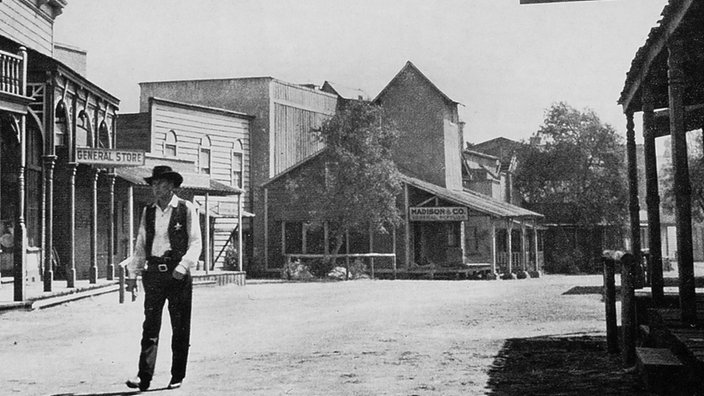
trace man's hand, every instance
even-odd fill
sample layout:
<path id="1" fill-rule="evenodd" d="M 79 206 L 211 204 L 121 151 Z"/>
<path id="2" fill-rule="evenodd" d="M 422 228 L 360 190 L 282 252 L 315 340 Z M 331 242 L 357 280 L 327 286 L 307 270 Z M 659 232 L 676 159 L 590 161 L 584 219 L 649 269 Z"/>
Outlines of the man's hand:
<path id="1" fill-rule="evenodd" d="M 137 279 L 132 279 L 128 278 L 127 280 L 126 278 L 126 291 L 130 292 L 135 293 L 138 291 L 137 283 Z"/>
<path id="2" fill-rule="evenodd" d="M 177 280 L 181 280 L 184 279 L 185 276 L 186 275 L 180 272 L 175 269 L 174 269 L 172 273 L 172 277 Z"/>

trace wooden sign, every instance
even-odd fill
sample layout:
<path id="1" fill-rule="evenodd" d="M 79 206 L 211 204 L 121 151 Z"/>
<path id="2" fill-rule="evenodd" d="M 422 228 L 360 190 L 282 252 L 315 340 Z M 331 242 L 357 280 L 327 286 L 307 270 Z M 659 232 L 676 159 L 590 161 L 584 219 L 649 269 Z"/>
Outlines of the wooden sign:
<path id="1" fill-rule="evenodd" d="M 109 167 L 136 166 L 143 166 L 145 163 L 145 152 L 141 150 L 134 150 L 112 149 L 99 148 L 77 147 L 75 154 L 75 159 L 77 163 L 95 165 Z"/>
<path id="2" fill-rule="evenodd" d="M 468 211 L 466 207 L 411 207 L 409 215 L 410 221 L 463 221 L 468 220 Z"/>

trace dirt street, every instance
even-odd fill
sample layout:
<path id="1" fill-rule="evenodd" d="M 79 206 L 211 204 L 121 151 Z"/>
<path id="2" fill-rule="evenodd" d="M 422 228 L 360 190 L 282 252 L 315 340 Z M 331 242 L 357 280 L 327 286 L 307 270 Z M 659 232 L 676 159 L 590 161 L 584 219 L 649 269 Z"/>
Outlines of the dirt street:
<path id="1" fill-rule="evenodd" d="M 165 317 L 157 369 L 150 394 L 191 395 L 441 395 L 523 394 L 521 383 L 539 384 L 542 388 L 530 388 L 533 394 L 550 394 L 549 378 L 539 365 L 574 366 L 569 373 L 578 379 L 588 374 L 574 357 L 585 358 L 582 352 L 565 355 L 553 362 L 550 354 L 534 354 L 550 348 L 538 342 L 539 351 L 516 349 L 522 360 L 512 357 L 512 347 L 524 347 L 529 340 L 568 339 L 604 335 L 604 307 L 599 294 L 562 294 L 576 286 L 601 285 L 601 276 L 547 276 L 537 279 L 506 281 L 406 281 L 370 280 L 317 283 L 263 283 L 244 286 L 202 287 L 194 290 L 194 315 L 189 372 L 181 390 L 164 391 L 169 379 L 170 354 L 168 321 Z M 0 394 L 41 395 L 129 394 L 123 380 L 136 374 L 142 316 L 140 301 L 118 305 L 116 293 L 35 312 L 12 312 L 0 315 L 0 365 Z M 582 350 L 594 352 L 597 371 L 605 372 L 624 389 L 635 386 L 631 377 L 621 375 L 618 362 L 594 345 Z M 581 394 L 578 387 L 572 393 L 569 386 L 554 393 Z"/>

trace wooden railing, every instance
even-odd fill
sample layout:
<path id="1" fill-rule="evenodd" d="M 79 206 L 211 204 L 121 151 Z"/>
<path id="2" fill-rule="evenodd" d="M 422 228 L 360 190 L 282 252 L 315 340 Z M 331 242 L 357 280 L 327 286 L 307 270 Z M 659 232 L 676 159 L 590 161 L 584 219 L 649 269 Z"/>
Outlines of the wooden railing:
<path id="1" fill-rule="evenodd" d="M 360 254 L 340 254 L 336 255 L 314 254 L 285 254 L 286 263 L 291 262 L 293 258 L 300 258 L 305 259 L 318 258 L 322 259 L 329 258 L 337 259 L 338 258 L 346 259 L 353 258 L 368 258 L 370 263 L 370 277 L 373 279 L 375 275 L 374 258 L 390 257 L 392 261 L 392 266 L 393 278 L 396 279 L 397 275 L 396 253 L 362 253 Z"/>
<path id="2" fill-rule="evenodd" d="M 23 66 L 24 58 L 21 56 L 2 51 L 0 51 L 0 92 L 2 92 L 19 95 L 23 94 L 22 90 Z"/>
<path id="3" fill-rule="evenodd" d="M 497 252 L 496 257 L 497 270 L 500 272 L 506 272 L 508 264 L 508 252 Z M 512 271 L 521 268 L 522 259 L 521 258 L 524 253 L 518 252 L 512 252 Z M 530 271 L 535 269 L 535 259 L 532 257 L 527 260 L 526 266 L 526 270 Z M 541 251 L 539 251 L 537 256 L 538 264 L 538 268 L 542 268 L 544 263 L 544 253 Z"/>

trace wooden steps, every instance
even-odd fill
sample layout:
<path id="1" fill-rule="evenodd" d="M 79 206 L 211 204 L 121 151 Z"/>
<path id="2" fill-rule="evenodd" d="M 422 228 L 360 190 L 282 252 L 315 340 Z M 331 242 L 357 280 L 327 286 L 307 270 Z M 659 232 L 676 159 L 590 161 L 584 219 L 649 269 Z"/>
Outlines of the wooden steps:
<path id="1" fill-rule="evenodd" d="M 636 347 L 636 367 L 648 391 L 664 395 L 671 395 L 686 394 L 682 388 L 682 384 L 686 383 L 686 372 L 684 364 L 669 349 L 665 348 Z"/>

